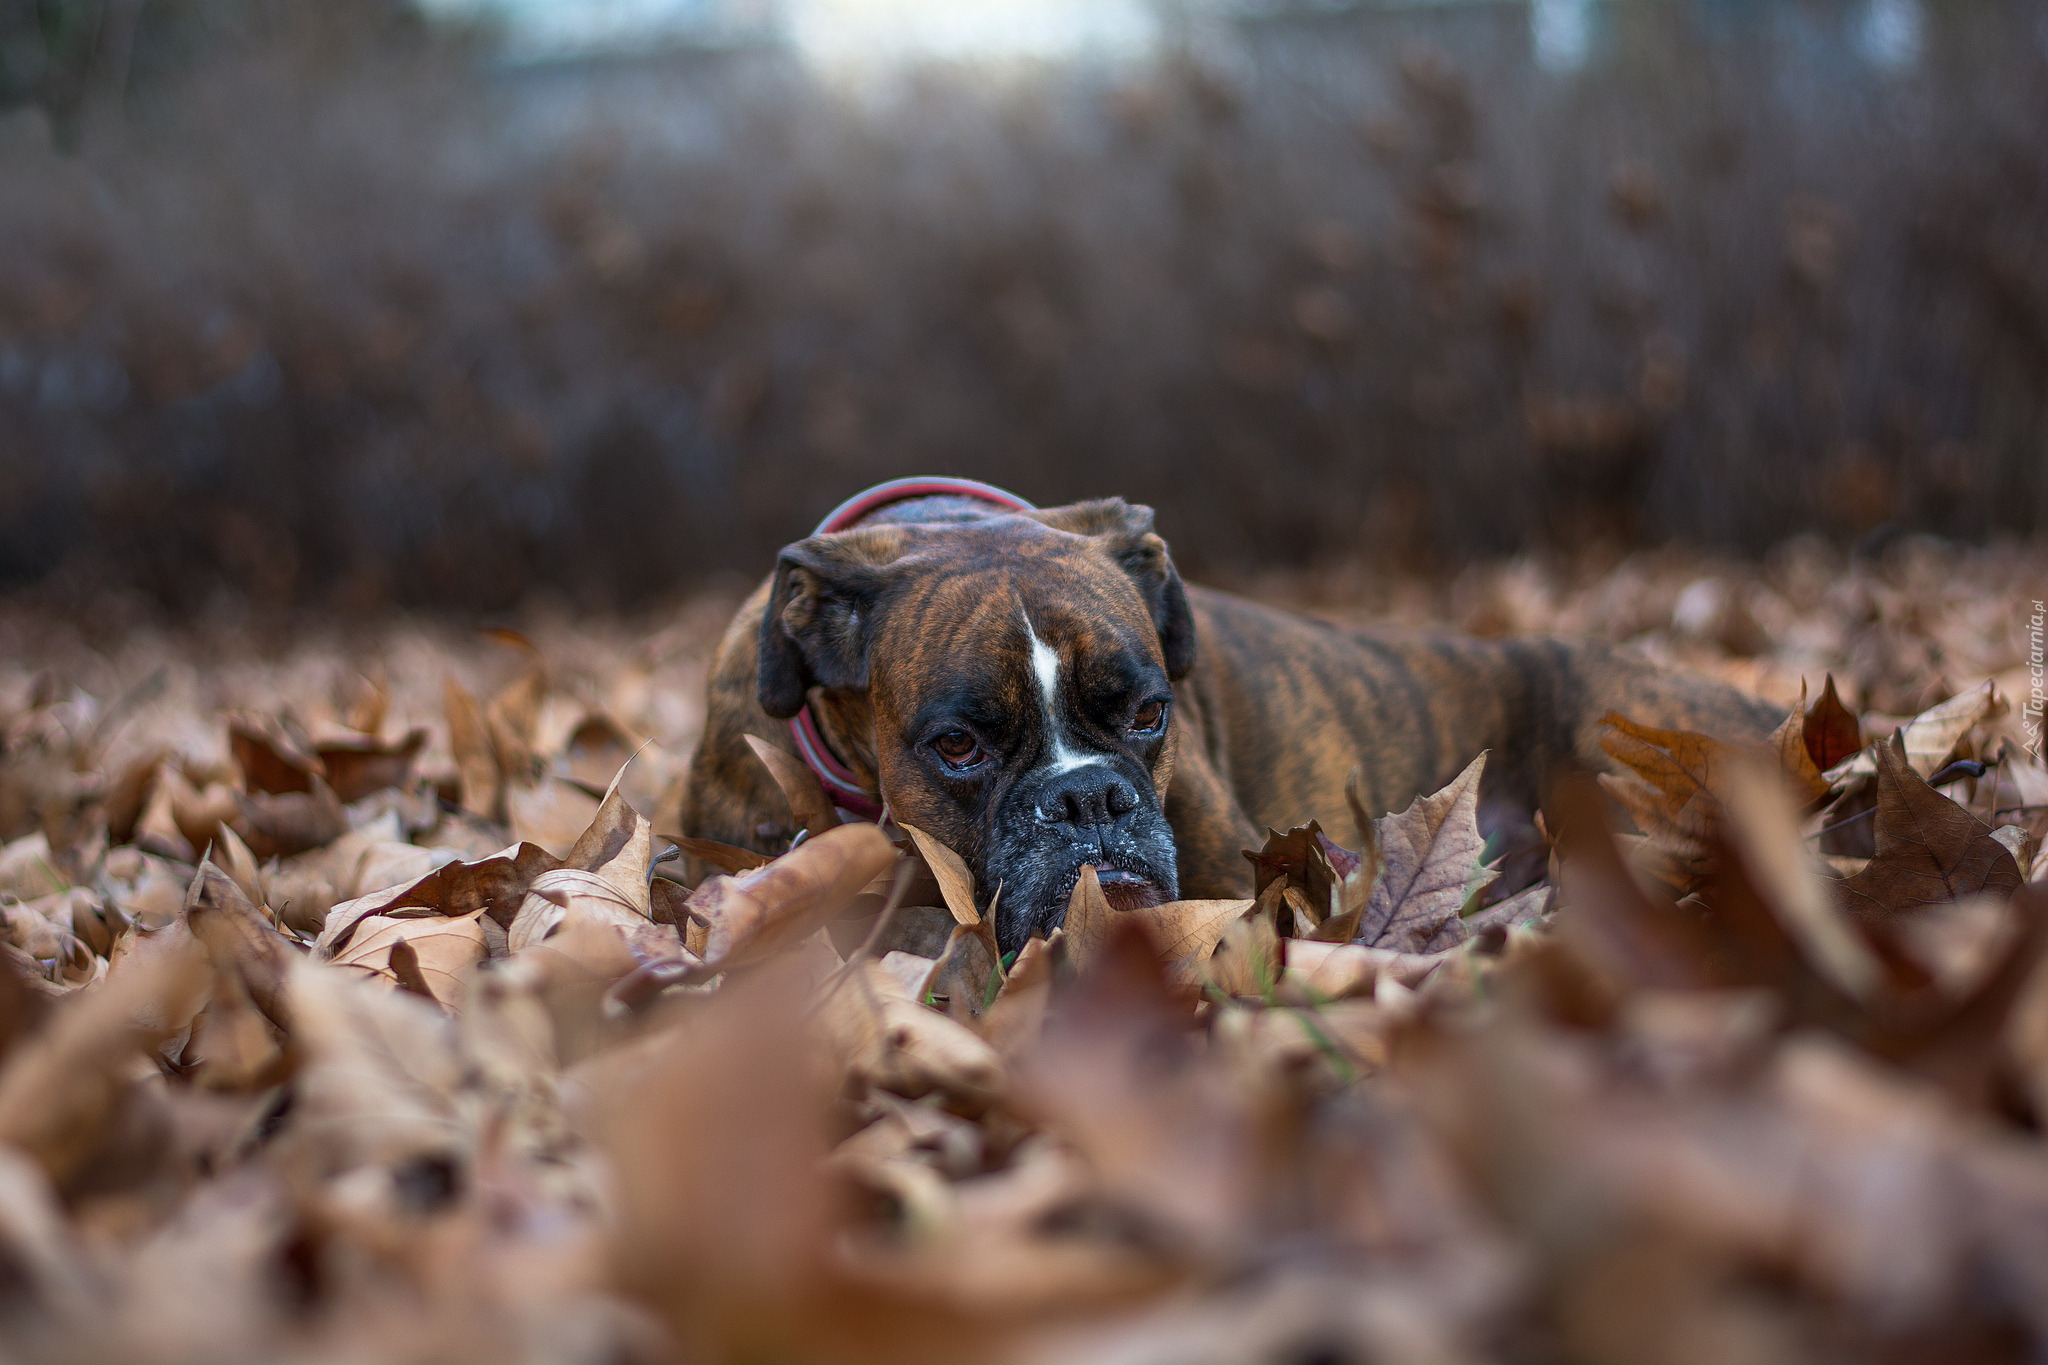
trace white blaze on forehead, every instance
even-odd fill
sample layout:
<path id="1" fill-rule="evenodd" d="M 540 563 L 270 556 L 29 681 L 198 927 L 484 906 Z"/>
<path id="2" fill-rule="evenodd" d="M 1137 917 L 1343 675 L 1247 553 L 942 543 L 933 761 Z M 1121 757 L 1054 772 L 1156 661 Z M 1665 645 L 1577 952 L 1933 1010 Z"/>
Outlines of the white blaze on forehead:
<path id="1" fill-rule="evenodd" d="M 1060 661 L 1057 653 L 1037 636 L 1027 614 L 1023 613 L 1023 622 L 1030 648 L 1033 670 L 1039 683 L 1044 718 L 1051 751 L 1046 765 L 1057 774 L 1101 761 L 1099 757 L 1078 755 L 1067 744 L 1059 719 L 1059 677 Z"/>

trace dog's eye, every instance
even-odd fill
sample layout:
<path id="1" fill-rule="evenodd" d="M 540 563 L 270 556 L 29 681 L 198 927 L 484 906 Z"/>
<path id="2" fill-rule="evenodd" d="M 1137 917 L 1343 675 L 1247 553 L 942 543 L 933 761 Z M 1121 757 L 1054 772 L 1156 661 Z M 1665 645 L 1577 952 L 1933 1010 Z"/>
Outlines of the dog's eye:
<path id="1" fill-rule="evenodd" d="M 1156 732 L 1163 724 L 1166 715 L 1167 703 L 1164 699 L 1154 698 L 1142 704 L 1132 718 L 1129 728 L 1132 733 L 1145 734 Z"/>
<path id="2" fill-rule="evenodd" d="M 942 734 L 932 741 L 932 747 L 949 766 L 962 769 L 974 766 L 979 762 L 981 755 L 980 745 L 972 735 L 963 731 L 954 731 Z"/>

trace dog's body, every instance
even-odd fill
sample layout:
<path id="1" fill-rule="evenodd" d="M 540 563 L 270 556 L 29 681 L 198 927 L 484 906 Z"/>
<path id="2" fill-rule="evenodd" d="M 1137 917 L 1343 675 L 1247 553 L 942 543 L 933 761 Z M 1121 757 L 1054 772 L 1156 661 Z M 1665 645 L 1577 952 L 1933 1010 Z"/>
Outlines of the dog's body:
<path id="1" fill-rule="evenodd" d="M 1367 811 L 1376 815 L 1440 787 L 1482 750 L 1490 750 L 1485 798 L 1494 812 L 1533 810 L 1548 775 L 1562 765 L 1601 767 L 1600 717 L 1615 710 L 1647 723 L 1757 741 L 1780 719 L 1767 706 L 1714 681 L 1664 672 L 1598 643 L 1536 638 L 1498 640 L 1346 630 L 1180 582 L 1145 510 L 1112 501 L 1023 514 L 935 499 L 788 548 L 774 578 L 747 601 L 721 644 L 711 675 L 706 726 L 684 796 L 684 833 L 774 853 L 788 845 L 788 805 L 744 740 L 750 733 L 795 753 L 789 718 L 807 704 L 819 735 L 863 787 L 880 793 L 894 817 L 940 838 L 969 861 L 984 903 L 1003 886 L 997 931 L 1006 949 L 1057 923 L 1082 862 L 1098 865 L 1113 904 L 1250 894 L 1251 870 L 1240 850 L 1256 846 L 1259 830 L 1317 820 L 1340 841 L 1357 838 L 1345 782 L 1359 768 Z"/>

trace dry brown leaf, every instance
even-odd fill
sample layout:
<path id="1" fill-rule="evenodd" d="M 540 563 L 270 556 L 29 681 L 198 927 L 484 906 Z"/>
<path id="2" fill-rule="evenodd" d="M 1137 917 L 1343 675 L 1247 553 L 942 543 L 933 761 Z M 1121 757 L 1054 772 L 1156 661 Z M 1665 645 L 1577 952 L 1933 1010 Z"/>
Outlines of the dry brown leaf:
<path id="1" fill-rule="evenodd" d="M 210 975 L 203 952 L 188 938 L 132 959 L 130 969 L 109 976 L 101 987 L 68 998 L 39 1035 L 10 1052 L 0 1073 L 0 1142 L 30 1155 L 52 1180 L 61 1183 L 92 1157 L 103 1128 L 133 1076 L 132 1061 L 183 1027 L 201 1003 Z"/>
<path id="2" fill-rule="evenodd" d="M 482 819 L 498 819 L 503 809 L 503 779 L 484 713 L 472 694 L 451 673 L 444 677 L 444 707 L 450 734 L 450 742 L 461 780 L 462 809 Z"/>
<path id="3" fill-rule="evenodd" d="M 1959 742 L 1974 726 L 1997 715 L 2006 704 L 1997 695 L 1995 685 L 1988 683 L 1923 711 L 1903 728 L 1908 766 L 1923 779 L 1932 778 L 1953 754 Z M 1879 772 L 1877 752 L 1880 745 L 1872 745 L 1826 773 L 1831 783 L 1838 784 L 1851 776 L 1867 776 Z"/>
<path id="4" fill-rule="evenodd" d="M 744 873 L 772 862 L 771 856 L 715 841 L 674 836 L 662 836 L 665 842 L 676 844 L 684 854 L 702 861 L 729 875 Z"/>
<path id="5" fill-rule="evenodd" d="M 325 782 L 315 776 L 308 792 L 275 795 L 237 796 L 238 814 L 231 826 L 258 859 L 288 857 L 329 844 L 348 832 L 347 816 L 337 795 Z"/>
<path id="6" fill-rule="evenodd" d="M 735 878 L 713 877 L 691 895 L 691 909 L 710 920 L 703 956 L 710 971 L 725 970 L 760 960 L 799 942 L 824 925 L 880 874 L 894 866 L 900 854 L 876 826 L 865 824 L 844 824 L 804 844 L 762 868 Z"/>
<path id="7" fill-rule="evenodd" d="M 18 1326 L 27 1305 L 40 1305 L 52 1320 L 66 1324 L 84 1322 L 101 1307 L 97 1301 L 104 1293 L 44 1170 L 23 1155 L 0 1147 L 0 1255 L 5 1257 L 12 1273 L 11 1316 Z"/>
<path id="8" fill-rule="evenodd" d="M 34 900 L 66 889 L 69 883 L 57 867 L 57 860 L 44 833 L 37 831 L 13 841 L 0 848 L 0 895 L 11 895 L 23 900 Z"/>
<path id="9" fill-rule="evenodd" d="M 1065 932 L 1070 958 L 1077 966 L 1085 966 L 1107 945 L 1121 917 L 1111 909 L 1101 888 L 1096 868 L 1084 864 L 1070 896 L 1069 903 L 1061 925 Z"/>
<path id="10" fill-rule="evenodd" d="M 593 873 L 610 884 L 643 919 L 653 917 L 649 881 L 653 864 L 652 827 L 618 792 L 618 777 L 624 775 L 621 767 L 592 820 L 564 857 L 564 867 Z"/>
<path id="11" fill-rule="evenodd" d="M 430 998 L 448 1010 L 459 1012 L 465 1003 L 471 971 L 485 956 L 485 940 L 479 924 L 483 911 L 455 917 L 403 918 L 372 916 L 360 922 L 347 947 L 332 959 L 336 967 L 353 970 L 371 979 L 395 986 L 402 984 L 391 957 L 399 944 L 408 945 Z"/>
<path id="12" fill-rule="evenodd" d="M 315 946 L 316 955 L 329 958 L 345 946 L 358 921 L 375 914 L 394 915 L 407 910 L 455 918 L 481 909 L 501 927 L 508 927 L 521 908 L 529 886 L 536 877 L 561 865 L 557 858 L 535 845 L 520 843 L 482 860 L 449 862 L 411 884 L 385 888 L 337 905 L 330 911 Z"/>
<path id="13" fill-rule="evenodd" d="M 192 935 L 205 945 L 216 972 L 237 974 L 255 1005 L 279 1028 L 289 1030 L 290 1022 L 285 986 L 293 962 L 300 956 L 232 880 L 209 863 L 202 863 L 188 892 L 185 907 L 185 921 Z"/>
<path id="14" fill-rule="evenodd" d="M 1805 801 L 1817 801 L 1833 789 L 1825 773 L 1854 756 L 1863 747 L 1858 719 L 1841 703 L 1830 672 L 1821 697 L 1808 706 L 1806 683 L 1802 677 L 1799 703 L 1766 743 Z"/>
<path id="15" fill-rule="evenodd" d="M 158 788 L 165 796 L 172 819 L 186 845 L 201 852 L 217 839 L 220 828 L 239 817 L 240 808 L 232 789 L 219 782 L 209 783 L 203 792 L 194 787 L 178 764 L 167 764 L 159 771 Z"/>
<path id="16" fill-rule="evenodd" d="M 1293 940 L 1285 948 L 1286 964 L 1277 989 L 1278 998 L 1292 1004 L 1314 1004 L 1350 997 L 1371 998 L 1383 976 L 1409 987 L 1418 987 L 1451 949 L 1428 954 L 1412 954 L 1354 944 L 1334 944 L 1308 940 Z"/>
<path id="17" fill-rule="evenodd" d="M 969 1112 L 979 1112 L 1000 1095 L 1004 1082 L 1001 1060 L 988 1044 L 966 1027 L 916 1002 L 895 975 L 870 959 L 851 965 L 851 978 L 834 988 L 819 1005 L 819 1023 L 845 1070 L 865 1083 L 910 1099 L 938 1091 Z"/>
<path id="18" fill-rule="evenodd" d="M 210 860 L 216 868 L 230 878 L 246 897 L 255 905 L 262 905 L 260 866 L 254 853 L 229 825 L 223 824 L 216 832 L 210 848 L 202 851 L 202 862 Z"/>
<path id="19" fill-rule="evenodd" d="M 1024 945 L 1003 980 L 995 1000 L 981 1020 L 981 1035 L 1007 1061 L 1015 1061 L 1036 1045 L 1050 999 L 1054 976 L 1066 953 L 1064 929 L 1055 929 L 1050 937 L 1033 937 Z"/>
<path id="20" fill-rule="evenodd" d="M 572 868 L 561 868 L 536 876 L 507 932 L 507 950 L 515 953 L 546 940 L 570 919 L 578 916 L 614 929 L 636 955 L 647 958 L 673 956 L 682 944 L 673 925 L 658 925 L 614 885 L 599 874 Z"/>
<path id="21" fill-rule="evenodd" d="M 533 646 L 521 640 L 520 644 L 532 658 L 529 667 L 500 690 L 484 707 L 484 718 L 502 777 L 510 791 L 533 784 L 544 768 L 535 747 L 542 704 L 547 695 L 546 672 Z"/>
<path id="22" fill-rule="evenodd" d="M 1705 734 L 1641 726 L 1615 712 L 1603 717 L 1602 749 L 1631 772 L 1599 774 L 1599 785 L 1628 810 L 1637 827 L 1673 868 L 1682 885 L 1690 885 L 1711 871 L 1714 845 L 1723 817 L 1719 788 L 1729 763 L 1739 760 L 1741 750 Z"/>
<path id="23" fill-rule="evenodd" d="M 1177 963 L 1191 967 L 1209 954 L 1222 937 L 1228 925 L 1251 910 L 1257 902 L 1244 900 L 1198 900 L 1171 902 L 1153 907 L 1136 909 L 1126 913 L 1145 922 L 1163 963 Z"/>
<path id="24" fill-rule="evenodd" d="M 69 922 L 69 902 L 67 893 L 60 893 L 27 903 L 10 899 L 0 900 L 0 937 L 32 958 L 57 962 L 69 961 L 74 952 L 75 935 Z M 55 920 L 46 911 L 59 901 L 63 901 L 67 913 L 63 921 Z"/>
<path id="25" fill-rule="evenodd" d="M 534 784 L 509 784 L 504 795 L 507 820 L 515 840 L 544 848 L 564 860 L 581 836 L 597 817 L 600 801 L 569 782 L 544 777 Z"/>
<path id="26" fill-rule="evenodd" d="M 1992 837 L 1992 830 L 1960 805 L 1928 785 L 1908 754 L 1901 734 L 1873 748 L 1877 766 L 1876 855 L 1863 871 L 1839 884 L 1841 893 L 1853 914 L 1874 921 L 1983 891 L 2008 891 L 2024 882 L 2009 850 Z"/>
<path id="27" fill-rule="evenodd" d="M 425 728 L 412 728 L 402 740 L 387 742 L 378 737 L 375 724 L 364 734 L 323 738 L 314 751 L 325 774 L 327 784 L 341 803 L 352 804 L 380 790 L 405 787 L 409 783 L 414 763 L 430 737 Z"/>
<path id="28" fill-rule="evenodd" d="M 1255 868 L 1255 894 L 1264 892 L 1275 878 L 1286 877 L 1303 893 L 1316 925 L 1344 909 L 1336 892 L 1342 881 L 1358 872 L 1364 859 L 1330 840 L 1315 820 L 1284 833 L 1269 829 L 1265 845 L 1257 854 L 1247 850 L 1245 855 Z"/>
<path id="29" fill-rule="evenodd" d="M 912 998 L 919 998 L 938 963 L 938 959 L 900 950 L 891 950 L 881 955 L 878 960 L 881 967 L 895 979 Z"/>
<path id="30" fill-rule="evenodd" d="M 1799 813 L 1778 774 L 1759 765 L 1737 763 L 1727 770 L 1728 836 L 1764 898 L 1816 968 L 1837 988 L 1855 999 L 1868 999 L 1881 983 L 1884 971 L 1877 957 L 1837 909 L 1834 899 L 1798 834 Z"/>
<path id="31" fill-rule="evenodd" d="M 747 744 L 768 771 L 788 803 L 793 827 L 815 837 L 837 826 L 840 820 L 817 775 L 801 759 L 778 748 L 757 736 L 746 735 Z"/>
<path id="32" fill-rule="evenodd" d="M 1493 880 L 1498 871 L 1479 866 L 1486 845 L 1477 828 L 1477 801 L 1486 755 L 1482 752 L 1450 785 L 1428 797 L 1419 797 L 1405 810 L 1374 822 L 1380 861 L 1379 873 L 1368 896 L 1358 939 L 1367 945 L 1423 953 L 1452 945 L 1466 937 L 1458 915 L 1469 899 Z"/>
<path id="33" fill-rule="evenodd" d="M 979 925 L 982 917 L 977 909 L 975 884 L 971 873 L 962 859 L 942 843 L 914 827 L 898 824 L 909 835 L 937 882 L 946 905 L 961 926 Z"/>
<path id="34" fill-rule="evenodd" d="M 304 959 L 295 965 L 288 986 L 294 1017 L 292 1040 L 305 1059 L 295 1080 L 293 1107 L 275 1140 L 276 1156 L 308 1199 L 355 1203 L 355 1219 L 380 1210 L 395 1231 L 416 1225 L 401 1214 L 410 1196 L 401 1182 L 409 1171 L 444 1172 L 450 1188 L 467 1188 L 474 1139 L 456 1102 L 462 1071 L 451 1026 L 438 1008 L 405 992 L 377 988 L 364 975 Z"/>
<path id="35" fill-rule="evenodd" d="M 980 926 L 956 925 L 944 952 L 931 971 L 917 998 L 941 1005 L 953 1017 L 963 1022 L 980 1016 L 993 1001 L 994 988 L 1000 989 L 1002 971 L 989 934 Z"/>
<path id="36" fill-rule="evenodd" d="M 1227 997 L 1264 1000 L 1277 985 L 1283 966 L 1281 943 L 1266 902 L 1252 902 L 1252 908 L 1226 922 L 1224 931 L 1206 960 L 1197 959 L 1205 985 Z"/>
<path id="37" fill-rule="evenodd" d="M 307 793 L 314 778 L 324 775 L 317 758 L 305 750 L 276 720 L 245 715 L 230 720 L 229 737 L 231 753 L 242 773 L 245 786 L 250 792 L 272 794 Z"/>
<path id="38" fill-rule="evenodd" d="M 210 1090 L 234 1092 L 256 1091 L 280 1083 L 289 1072 L 283 1032 L 253 1002 L 239 972 L 215 970 L 212 992 L 201 1011 L 191 1022 L 190 1033 L 179 1054 L 179 1066 L 189 1071 L 195 1084 Z"/>

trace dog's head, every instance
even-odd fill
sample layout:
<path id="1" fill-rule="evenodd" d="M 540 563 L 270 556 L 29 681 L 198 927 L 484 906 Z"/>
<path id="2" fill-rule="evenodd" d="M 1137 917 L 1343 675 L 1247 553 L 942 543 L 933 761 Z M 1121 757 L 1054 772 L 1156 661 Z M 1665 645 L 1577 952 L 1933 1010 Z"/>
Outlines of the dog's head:
<path id="1" fill-rule="evenodd" d="M 793 717 L 812 693 L 866 696 L 882 793 L 894 817 L 945 842 L 969 863 L 984 905 L 998 893 L 997 934 L 1006 952 L 1059 923 L 1082 865 L 1096 865 L 1108 900 L 1122 909 L 1177 897 L 1176 852 L 1163 805 L 1179 734 L 1171 685 L 1194 663 L 1194 631 L 1186 597 L 1149 509 L 1109 500 L 1044 511 L 983 517 L 950 524 L 884 524 L 811 537 L 783 550 L 760 634 L 759 700 L 771 717 Z"/>

